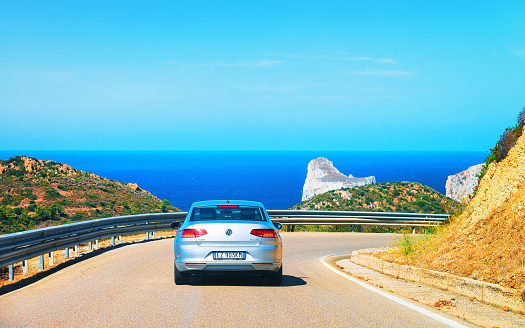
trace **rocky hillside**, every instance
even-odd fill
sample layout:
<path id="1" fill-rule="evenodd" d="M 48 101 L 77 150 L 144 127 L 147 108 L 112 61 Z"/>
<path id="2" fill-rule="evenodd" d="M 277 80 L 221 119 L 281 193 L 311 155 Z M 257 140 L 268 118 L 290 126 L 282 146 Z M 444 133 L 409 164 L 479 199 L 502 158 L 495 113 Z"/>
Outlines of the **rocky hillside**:
<path id="1" fill-rule="evenodd" d="M 357 211 L 377 211 L 400 212 L 433 213 L 453 213 L 459 210 L 461 205 L 457 202 L 444 196 L 431 188 L 422 184 L 414 182 L 389 182 L 387 183 L 377 183 L 359 187 L 351 188 L 345 188 L 327 192 L 300 203 L 291 208 L 294 209 Z"/>
<path id="2" fill-rule="evenodd" d="M 347 176 L 341 173 L 338 169 L 334 167 L 333 162 L 323 157 L 318 158 L 310 161 L 307 168 L 307 175 L 303 189 L 302 202 L 313 197 L 331 190 L 337 190 L 343 188 L 349 188 L 366 185 L 371 183 L 375 183 L 375 177 L 373 176 L 362 178 L 358 178 L 354 177 L 350 174 Z"/>
<path id="3" fill-rule="evenodd" d="M 175 207 L 171 206 L 167 200 L 162 201 L 137 185 L 132 183 L 124 183 L 98 176 L 92 173 L 77 170 L 68 165 L 45 160 L 19 156 L 0 161 L 0 233 L 9 233 L 34 228 L 83 220 L 132 214 L 174 211 L 179 211 Z"/>
<path id="4" fill-rule="evenodd" d="M 388 259 L 395 261 L 475 279 L 495 283 L 512 288 L 521 289 L 525 288 L 525 150 L 525 135 L 520 135 L 510 149 L 502 147 L 506 154 L 498 160 L 487 161 L 488 165 L 479 183 L 476 193 L 462 214 L 447 227 L 443 233 L 425 242 L 413 246 L 414 251 L 405 256 L 400 256 L 393 253 L 383 255 Z M 525 119 L 518 123 L 520 129 L 525 123 Z M 518 129 L 506 129 L 506 133 Z"/>

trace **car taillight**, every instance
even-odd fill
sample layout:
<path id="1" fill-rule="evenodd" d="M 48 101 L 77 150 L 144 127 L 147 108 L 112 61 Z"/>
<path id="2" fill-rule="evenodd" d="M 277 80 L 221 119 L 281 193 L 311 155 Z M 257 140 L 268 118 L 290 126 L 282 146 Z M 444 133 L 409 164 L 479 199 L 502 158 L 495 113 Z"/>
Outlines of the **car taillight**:
<path id="1" fill-rule="evenodd" d="M 207 234 L 207 231 L 204 229 L 184 229 L 181 234 L 181 238 L 185 238 L 198 237 L 203 236 Z"/>
<path id="2" fill-rule="evenodd" d="M 249 233 L 252 235 L 264 238 L 277 238 L 277 235 L 275 230 L 271 229 L 254 229 Z"/>

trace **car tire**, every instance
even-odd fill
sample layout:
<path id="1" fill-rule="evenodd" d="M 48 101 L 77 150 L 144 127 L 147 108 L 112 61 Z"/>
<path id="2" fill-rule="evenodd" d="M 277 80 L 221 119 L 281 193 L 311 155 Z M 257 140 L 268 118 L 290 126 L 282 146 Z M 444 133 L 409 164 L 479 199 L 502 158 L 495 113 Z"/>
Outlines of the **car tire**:
<path id="1" fill-rule="evenodd" d="M 269 285 L 277 286 L 282 284 L 282 277 L 283 279 L 282 270 L 282 265 L 279 270 L 276 272 L 271 272 L 268 276 L 268 281 Z"/>
<path id="2" fill-rule="evenodd" d="M 185 285 L 189 283 L 189 275 L 188 273 L 184 273 L 177 269 L 176 265 L 174 263 L 174 281 L 176 285 Z"/>

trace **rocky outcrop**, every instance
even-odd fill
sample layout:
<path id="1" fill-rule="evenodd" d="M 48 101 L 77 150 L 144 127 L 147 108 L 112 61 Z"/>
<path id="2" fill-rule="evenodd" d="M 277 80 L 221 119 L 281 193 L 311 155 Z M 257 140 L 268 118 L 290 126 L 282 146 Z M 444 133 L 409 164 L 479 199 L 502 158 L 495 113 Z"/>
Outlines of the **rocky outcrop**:
<path id="1" fill-rule="evenodd" d="M 471 197 L 478 182 L 478 179 L 477 175 L 481 172 L 485 164 L 480 164 L 469 167 L 468 169 L 454 175 L 449 175 L 446 184 L 446 196 L 455 200 L 461 202 L 465 203 L 469 201 Z"/>
<path id="2" fill-rule="evenodd" d="M 133 191 L 139 192 L 143 190 L 139 187 L 137 183 L 129 183 L 125 186 L 128 188 L 132 190 Z"/>
<path id="3" fill-rule="evenodd" d="M 45 165 L 43 161 L 41 160 L 37 160 L 32 158 L 26 157 L 21 157 L 26 172 L 30 172 L 37 171 Z"/>
<path id="4" fill-rule="evenodd" d="M 71 166 L 47 160 L 42 160 L 29 157 L 25 156 L 15 157 L 15 160 L 16 161 L 9 162 L 4 165 L 0 164 L 0 174 L 6 173 L 8 169 L 18 171 L 22 171 L 26 173 L 35 173 L 41 170 L 50 164 L 52 164 L 48 167 L 52 167 L 55 171 L 63 172 L 68 174 L 75 171 Z M 18 158 L 20 160 L 16 160 Z"/>
<path id="5" fill-rule="evenodd" d="M 325 158 L 321 157 L 311 161 L 308 165 L 308 170 L 306 179 L 303 188 L 302 201 L 312 198 L 316 195 L 324 193 L 328 191 L 361 186 L 368 184 L 375 183 L 375 177 L 373 176 L 362 178 L 356 178 L 351 175 L 346 176 L 334 167 L 332 162 Z"/>

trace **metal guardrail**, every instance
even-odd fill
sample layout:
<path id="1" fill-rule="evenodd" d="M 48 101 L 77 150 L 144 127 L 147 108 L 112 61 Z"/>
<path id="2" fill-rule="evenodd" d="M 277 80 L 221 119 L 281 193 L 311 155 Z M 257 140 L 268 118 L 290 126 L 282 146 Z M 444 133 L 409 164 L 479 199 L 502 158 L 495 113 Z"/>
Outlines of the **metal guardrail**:
<path id="1" fill-rule="evenodd" d="M 143 214 L 99 219 L 39 229 L 4 235 L 0 235 L 0 267 L 38 256 L 55 250 L 85 243 L 107 237 L 165 230 L 169 230 L 170 223 L 176 221 L 182 221 L 185 217 L 187 213 L 183 212 L 175 212 L 173 213 Z"/>
<path id="2" fill-rule="evenodd" d="M 334 225 L 338 224 L 351 225 L 378 225 L 401 226 L 431 226 L 438 225 L 444 222 L 449 218 L 448 214 L 405 213 L 387 212 L 364 212 L 342 211 L 326 211 L 304 210 L 267 210 L 268 213 L 272 220 L 285 225 Z"/>
<path id="3" fill-rule="evenodd" d="M 39 256 L 43 270 L 43 254 L 104 238 L 141 233 L 147 233 L 155 231 L 170 230 L 170 222 L 183 221 L 188 212 L 144 214 L 99 219 L 39 229 L 4 235 L 0 235 L 0 267 L 6 266 Z M 267 210 L 268 214 L 273 221 L 286 225 L 331 225 L 338 224 L 361 225 L 393 225 L 416 226 L 428 226 L 437 225 L 447 220 L 449 216 L 441 214 L 370 212 L 331 211 L 288 210 Z M 12 270 L 12 266 L 10 266 L 10 277 Z"/>

